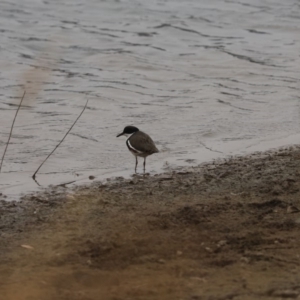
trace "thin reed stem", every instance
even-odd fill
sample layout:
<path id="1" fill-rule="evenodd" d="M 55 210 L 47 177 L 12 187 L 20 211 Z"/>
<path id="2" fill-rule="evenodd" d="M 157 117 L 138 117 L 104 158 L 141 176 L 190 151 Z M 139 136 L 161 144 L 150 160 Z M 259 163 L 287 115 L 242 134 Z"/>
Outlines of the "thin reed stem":
<path id="1" fill-rule="evenodd" d="M 89 100 L 88 99 L 83 109 L 71 127 L 67 132 L 63 138 L 56 146 L 52 151 L 41 164 L 35 172 L 32 177 L 35 182 L 36 175 L 42 166 L 47 160 L 55 151 L 61 144 L 67 136 L 74 126 L 85 110 L 87 106 Z"/>
<path id="2" fill-rule="evenodd" d="M 26 91 L 24 91 L 23 95 L 20 102 L 17 110 L 15 114 L 15 116 L 13 120 L 9 136 L 4 152 L 1 160 L 0 169 L 0 174 L 1 172 L 3 163 L 6 152 L 11 138 L 14 125 L 15 121 L 22 104 L 24 98 L 26 93 Z"/>

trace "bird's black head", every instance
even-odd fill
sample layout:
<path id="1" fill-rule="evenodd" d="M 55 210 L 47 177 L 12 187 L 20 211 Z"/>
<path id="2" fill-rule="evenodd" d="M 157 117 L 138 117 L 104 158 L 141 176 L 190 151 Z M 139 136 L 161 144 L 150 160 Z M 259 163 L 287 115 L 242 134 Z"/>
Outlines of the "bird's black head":
<path id="1" fill-rule="evenodd" d="M 121 136 L 122 135 L 132 134 L 140 130 L 136 127 L 134 126 L 126 126 L 123 131 L 123 132 L 117 135 L 117 137 Z"/>

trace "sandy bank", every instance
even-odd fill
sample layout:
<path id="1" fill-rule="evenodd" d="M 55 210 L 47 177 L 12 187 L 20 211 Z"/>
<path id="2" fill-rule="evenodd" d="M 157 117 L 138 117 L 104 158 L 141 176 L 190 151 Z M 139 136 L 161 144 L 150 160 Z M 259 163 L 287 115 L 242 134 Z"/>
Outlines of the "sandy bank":
<path id="1" fill-rule="evenodd" d="M 300 147 L 292 147 L 284 149 L 226 160 L 151 177 L 136 176 L 128 180 L 122 178 L 111 180 L 107 184 L 97 183 L 71 191 L 62 188 L 33 196 L 28 195 L 20 202 L 0 202 L 0 226 L 1 230 L 0 249 L 0 299 L 12 300 L 25 299 L 78 299 L 82 300 L 107 299 L 250 299 L 296 298 L 300 293 L 300 239 L 299 235 L 300 213 Z"/>

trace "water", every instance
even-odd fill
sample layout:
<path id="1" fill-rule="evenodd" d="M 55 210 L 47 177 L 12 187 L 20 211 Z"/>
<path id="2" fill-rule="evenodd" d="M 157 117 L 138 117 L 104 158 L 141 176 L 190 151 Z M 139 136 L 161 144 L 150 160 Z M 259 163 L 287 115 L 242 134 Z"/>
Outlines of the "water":
<path id="1" fill-rule="evenodd" d="M 79 183 L 87 181 L 90 174 L 98 179 L 119 175 L 129 176 L 134 170 L 134 158 L 127 149 L 124 138 L 115 138 L 125 125 L 132 124 L 151 135 L 161 152 L 148 158 L 147 170 L 152 173 L 159 172 L 165 168 L 186 165 L 195 165 L 214 158 L 266 149 L 286 144 L 299 142 L 300 40 L 300 2 L 296 0 L 253 0 L 229 1 L 219 0 L 159 1 L 127 0 L 106 1 L 86 0 L 43 1 L 33 0 L 16 1 L 10 0 L 0 2 L 0 49 L 1 53 L 0 70 L 0 152 L 2 156 L 14 115 L 21 96 L 26 88 L 24 104 L 19 113 L 0 176 L 0 190 L 10 198 L 38 188 L 31 176 L 43 160 L 59 142 L 81 111 L 88 98 L 88 107 L 64 142 L 43 166 L 36 177 L 41 187 L 75 180 Z"/>

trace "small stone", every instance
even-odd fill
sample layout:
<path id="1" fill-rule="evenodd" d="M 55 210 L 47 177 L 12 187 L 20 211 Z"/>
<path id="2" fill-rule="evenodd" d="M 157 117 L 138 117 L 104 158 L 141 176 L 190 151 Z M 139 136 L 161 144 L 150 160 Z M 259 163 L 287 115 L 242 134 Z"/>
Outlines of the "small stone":
<path id="1" fill-rule="evenodd" d="M 298 213 L 300 211 L 296 206 L 292 205 L 288 205 L 287 208 L 287 213 Z"/>
<path id="2" fill-rule="evenodd" d="M 164 259 L 160 259 L 159 258 L 158 263 L 163 264 L 167 263 L 166 262 Z"/>
<path id="3" fill-rule="evenodd" d="M 183 252 L 178 250 L 176 253 L 179 257 L 180 256 L 184 253 Z"/>
<path id="4" fill-rule="evenodd" d="M 217 247 L 221 247 L 227 244 L 227 241 L 225 240 L 221 240 L 217 243 Z"/>
<path id="5" fill-rule="evenodd" d="M 94 180 L 95 178 L 95 176 L 91 175 L 89 177 L 90 180 Z"/>
<path id="6" fill-rule="evenodd" d="M 246 257 L 245 258 L 244 256 L 240 258 L 240 261 L 244 263 L 247 263 L 247 265 L 250 261 L 250 259 Z"/>
<path id="7" fill-rule="evenodd" d="M 67 199 L 74 200 L 75 199 L 74 195 L 70 194 L 67 194 L 66 197 Z"/>

